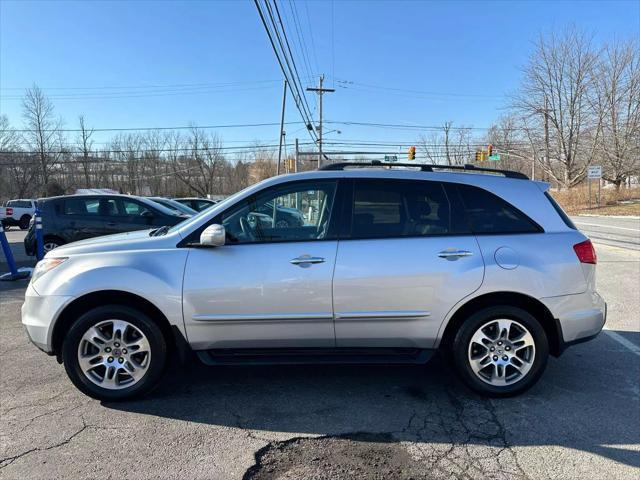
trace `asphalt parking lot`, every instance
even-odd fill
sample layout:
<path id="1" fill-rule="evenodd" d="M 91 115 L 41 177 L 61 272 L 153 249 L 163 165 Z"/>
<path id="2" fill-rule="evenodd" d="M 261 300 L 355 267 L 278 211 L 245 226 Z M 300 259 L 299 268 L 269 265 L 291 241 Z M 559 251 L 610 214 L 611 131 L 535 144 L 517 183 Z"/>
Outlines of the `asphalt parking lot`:
<path id="1" fill-rule="evenodd" d="M 551 359 L 542 380 L 526 394 L 512 399 L 486 400 L 463 388 L 439 356 L 423 367 L 325 367 L 235 367 L 215 368 L 193 365 L 186 369 L 171 367 L 160 388 L 147 398 L 125 403 L 102 403 L 81 395 L 68 381 L 63 367 L 30 344 L 21 326 L 19 312 L 26 283 L 0 283 L 0 479 L 88 478 L 280 478 L 284 479 L 313 478 L 496 478 L 596 478 L 635 479 L 640 478 L 640 250 L 640 220 L 580 217 L 578 226 L 594 237 L 598 256 L 598 288 L 609 303 L 607 330 L 593 341 L 570 348 L 560 359 Z"/>

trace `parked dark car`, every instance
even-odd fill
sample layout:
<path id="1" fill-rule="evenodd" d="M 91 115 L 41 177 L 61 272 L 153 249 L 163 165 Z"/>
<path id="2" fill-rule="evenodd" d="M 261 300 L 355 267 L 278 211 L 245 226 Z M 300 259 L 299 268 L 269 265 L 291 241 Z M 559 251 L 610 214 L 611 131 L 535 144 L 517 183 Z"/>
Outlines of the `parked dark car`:
<path id="1" fill-rule="evenodd" d="M 192 216 L 198 213 L 198 211 L 184 204 L 172 199 L 161 197 L 146 197 L 150 200 L 166 207 L 179 213 L 186 214 Z"/>
<path id="2" fill-rule="evenodd" d="M 185 198 L 175 198 L 174 200 L 195 210 L 199 212 L 204 210 L 219 202 L 213 200 L 204 198 L 190 197 Z"/>
<path id="3" fill-rule="evenodd" d="M 275 221 L 273 225 L 279 228 L 285 228 L 300 227 L 305 224 L 304 216 L 300 210 L 293 208 L 280 205 L 276 205 L 275 210 Z M 254 213 L 265 215 L 273 220 L 274 210 L 273 202 L 270 201 L 258 207 Z"/>
<path id="4" fill-rule="evenodd" d="M 130 231 L 147 229 L 163 226 L 172 226 L 190 217 L 185 214 L 180 214 L 145 198 L 125 195 L 73 195 L 38 199 L 38 206 L 41 211 L 45 252 L 67 243 L 94 237 Z M 26 255 L 36 255 L 35 231 L 35 225 L 31 225 L 24 240 Z"/>

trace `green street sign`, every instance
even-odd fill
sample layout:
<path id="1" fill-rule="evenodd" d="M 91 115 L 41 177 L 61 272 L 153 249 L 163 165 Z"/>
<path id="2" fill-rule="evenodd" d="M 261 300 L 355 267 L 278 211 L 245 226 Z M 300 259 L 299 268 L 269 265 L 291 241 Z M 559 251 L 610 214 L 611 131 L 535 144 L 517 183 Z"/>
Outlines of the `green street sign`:
<path id="1" fill-rule="evenodd" d="M 385 155 L 384 159 L 385 159 L 386 162 L 397 162 L 397 155 Z"/>
<path id="2" fill-rule="evenodd" d="M 500 160 L 500 156 L 499 154 L 495 154 L 488 157 L 489 162 L 490 161 L 498 161 Z"/>

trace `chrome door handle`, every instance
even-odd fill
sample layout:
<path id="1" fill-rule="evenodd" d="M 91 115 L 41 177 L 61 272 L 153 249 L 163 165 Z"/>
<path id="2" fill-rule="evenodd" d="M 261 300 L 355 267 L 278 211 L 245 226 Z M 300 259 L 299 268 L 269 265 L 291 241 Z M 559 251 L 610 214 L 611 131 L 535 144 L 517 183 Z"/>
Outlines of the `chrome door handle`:
<path id="1" fill-rule="evenodd" d="M 451 258 L 452 259 L 456 259 L 462 257 L 466 257 L 471 256 L 474 254 L 472 252 L 464 250 L 444 250 L 438 253 L 438 257 L 447 259 Z"/>
<path id="2" fill-rule="evenodd" d="M 302 255 L 289 261 L 294 265 L 298 265 L 302 267 L 307 267 L 313 264 L 322 263 L 326 260 L 322 257 L 317 257 L 309 255 Z"/>

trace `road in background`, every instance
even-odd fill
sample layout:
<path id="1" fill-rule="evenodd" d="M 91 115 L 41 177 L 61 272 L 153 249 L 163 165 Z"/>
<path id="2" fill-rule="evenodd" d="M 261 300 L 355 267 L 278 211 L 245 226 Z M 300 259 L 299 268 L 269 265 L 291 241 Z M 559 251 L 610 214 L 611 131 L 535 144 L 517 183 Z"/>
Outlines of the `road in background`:
<path id="1" fill-rule="evenodd" d="M 572 217 L 572 219 L 578 228 L 595 242 L 601 244 L 636 250 L 640 250 L 640 218 L 636 217 L 594 216 L 583 215 Z"/>

